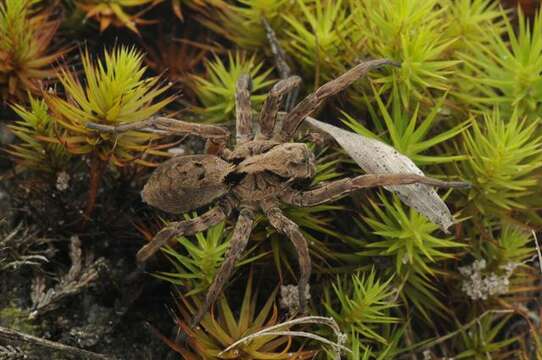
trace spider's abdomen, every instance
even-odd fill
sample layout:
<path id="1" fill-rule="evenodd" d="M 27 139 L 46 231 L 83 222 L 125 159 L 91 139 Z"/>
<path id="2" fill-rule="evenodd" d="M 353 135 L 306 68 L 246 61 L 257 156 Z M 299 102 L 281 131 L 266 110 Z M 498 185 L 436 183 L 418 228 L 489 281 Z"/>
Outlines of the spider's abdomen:
<path id="1" fill-rule="evenodd" d="M 188 155 L 175 157 L 164 162 L 155 170 L 144 187 L 141 193 L 143 200 L 150 205 L 170 213 L 181 213 L 192 210 L 210 203 L 227 192 L 229 188 L 225 181 L 225 177 L 233 170 L 233 165 L 214 155 Z"/>

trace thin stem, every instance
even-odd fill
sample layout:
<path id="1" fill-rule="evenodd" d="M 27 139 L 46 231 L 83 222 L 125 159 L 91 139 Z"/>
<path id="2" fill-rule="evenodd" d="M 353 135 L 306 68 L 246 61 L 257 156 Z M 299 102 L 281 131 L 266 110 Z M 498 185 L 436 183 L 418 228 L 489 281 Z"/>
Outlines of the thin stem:
<path id="1" fill-rule="evenodd" d="M 11 329 L 0 327 L 0 338 L 11 344 L 16 343 L 24 343 L 31 344 L 34 346 L 59 352 L 72 356 L 75 356 L 79 359 L 90 359 L 103 360 L 114 359 L 109 356 L 88 351 L 48 340 L 36 337 Z"/>
<path id="2" fill-rule="evenodd" d="M 250 340 L 250 339 L 269 335 L 276 335 L 299 336 L 308 337 L 330 345 L 337 349 L 340 349 L 348 352 L 352 352 L 341 344 L 341 338 L 342 334 L 338 325 L 333 318 L 318 316 L 308 316 L 290 320 L 261 330 L 252 334 L 246 336 L 233 343 L 220 353 L 219 356 L 228 351 L 234 348 L 240 344 Z M 274 331 L 289 326 L 297 325 L 300 324 L 320 324 L 328 326 L 333 330 L 338 339 L 336 343 L 328 340 L 317 335 L 305 332 L 287 331 Z"/>
<path id="3" fill-rule="evenodd" d="M 90 175 L 89 188 L 88 192 L 87 199 L 86 207 L 83 214 L 84 217 L 83 222 L 84 227 L 90 220 L 94 211 L 96 204 L 97 193 L 102 181 L 103 175 L 106 165 L 104 161 L 100 159 L 97 153 L 92 153 L 90 163 L 89 171 Z"/>

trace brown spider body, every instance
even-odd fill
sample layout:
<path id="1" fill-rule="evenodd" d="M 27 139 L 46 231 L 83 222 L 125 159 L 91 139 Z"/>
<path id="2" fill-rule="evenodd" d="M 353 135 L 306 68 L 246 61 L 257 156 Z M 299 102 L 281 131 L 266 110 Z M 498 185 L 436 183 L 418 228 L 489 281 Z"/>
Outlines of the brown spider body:
<path id="1" fill-rule="evenodd" d="M 178 214 L 199 208 L 222 196 L 230 190 L 225 177 L 233 171 L 234 166 L 215 155 L 190 155 L 175 157 L 163 163 L 155 170 L 142 191 L 142 197 L 145 202 L 157 208 L 170 213 Z"/>
<path id="2" fill-rule="evenodd" d="M 241 160 L 232 174 L 239 176 L 240 181 L 233 186 L 231 190 L 235 197 L 240 203 L 249 204 L 256 208 L 261 208 L 268 202 L 278 202 L 280 196 L 289 185 L 296 180 L 308 178 L 314 176 L 315 170 L 314 156 L 305 144 L 299 143 L 288 143 L 286 144 L 278 144 L 260 153 L 254 152 L 253 155 Z M 253 144 L 259 146 L 258 141 L 254 141 Z"/>
<path id="3" fill-rule="evenodd" d="M 260 174 L 264 172 L 270 172 L 285 179 L 301 179 L 314 177 L 315 171 L 315 157 L 305 143 L 286 143 L 284 144 L 279 144 L 262 153 L 257 153 L 242 160 L 236 170 L 239 173 Z M 258 140 L 253 142 L 257 144 Z"/>
<path id="4" fill-rule="evenodd" d="M 311 271 L 311 262 L 308 243 L 296 223 L 286 217 L 280 209 L 281 204 L 300 207 L 313 206 L 335 200 L 351 192 L 368 187 L 402 185 L 418 183 L 442 187 L 463 187 L 464 183 L 450 183 L 412 174 L 370 174 L 333 181 L 302 192 L 292 186 L 295 181 L 313 177 L 315 172 L 314 156 L 306 144 L 290 142 L 304 119 L 309 116 L 329 97 L 344 89 L 371 70 L 395 63 L 383 59 L 362 62 L 337 78 L 323 85 L 300 102 L 279 121 L 277 119 L 282 97 L 300 84 L 300 78 L 295 76 L 277 82 L 268 94 L 258 118 L 259 130 L 254 132 L 250 99 L 250 78 L 245 75 L 238 80 L 236 96 L 236 130 L 235 147 L 231 150 L 224 148 L 229 136 L 228 132 L 217 126 L 190 123 L 164 118 L 153 118 L 140 123 L 139 127 L 153 126 L 155 131 L 174 133 L 191 133 L 207 138 L 207 155 L 180 156 L 166 161 L 156 169 L 142 191 L 142 198 L 151 205 L 172 213 L 179 213 L 192 210 L 216 202 L 216 206 L 194 219 L 171 223 L 160 231 L 150 242 L 140 249 L 137 255 L 138 263 L 143 264 L 163 246 L 167 244 L 174 245 L 174 236 L 194 234 L 222 221 L 238 209 L 238 216 L 224 261 L 208 291 L 204 305 L 194 318 L 192 326 L 196 326 L 220 293 L 248 242 L 257 210 L 266 216 L 273 227 L 291 241 L 298 255 L 300 273 L 298 285 L 300 311 L 305 312 L 306 292 Z M 139 125 L 126 125 L 122 128 L 92 125 L 94 129 L 113 132 L 132 130 Z"/>
<path id="5" fill-rule="evenodd" d="M 232 152 L 224 159 L 215 155 L 191 155 L 175 157 L 161 164 L 153 173 L 144 187 L 142 194 L 143 200 L 150 205 L 167 212 L 177 214 L 193 210 L 209 204 L 230 191 L 233 195 L 236 203 L 252 203 L 256 205 L 260 201 L 276 198 L 284 188 L 285 178 L 291 181 L 300 178 L 311 178 L 315 173 L 314 156 L 305 144 L 301 143 L 280 144 L 276 142 L 268 141 L 252 140 Z"/>

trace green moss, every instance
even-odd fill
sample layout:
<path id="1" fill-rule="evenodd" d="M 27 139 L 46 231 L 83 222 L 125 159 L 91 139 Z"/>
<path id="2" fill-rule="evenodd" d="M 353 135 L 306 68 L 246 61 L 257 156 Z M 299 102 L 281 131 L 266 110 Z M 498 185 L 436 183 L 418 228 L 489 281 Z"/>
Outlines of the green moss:
<path id="1" fill-rule="evenodd" d="M 0 310 L 0 326 L 2 326 L 29 334 L 33 335 L 37 334 L 38 326 L 28 319 L 28 312 L 11 304 Z"/>

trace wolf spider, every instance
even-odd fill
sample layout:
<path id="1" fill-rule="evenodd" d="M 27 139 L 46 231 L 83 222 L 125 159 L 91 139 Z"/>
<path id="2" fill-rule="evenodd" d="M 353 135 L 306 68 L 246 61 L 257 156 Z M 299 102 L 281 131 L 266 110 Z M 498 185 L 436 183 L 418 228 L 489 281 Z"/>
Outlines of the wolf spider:
<path id="1" fill-rule="evenodd" d="M 301 83 L 300 77 L 293 76 L 279 81 L 273 86 L 264 102 L 258 117 L 259 128 L 255 132 L 250 97 L 250 78 L 245 74 L 238 79 L 236 91 L 236 143 L 232 150 L 226 149 L 229 132 L 219 126 L 197 124 L 161 117 L 155 117 L 145 121 L 116 127 L 93 124 L 88 126 L 97 130 L 115 132 L 146 128 L 147 130 L 168 133 L 196 134 L 207 139 L 206 154 L 179 156 L 167 160 L 155 170 L 142 190 L 142 200 L 153 206 L 170 213 L 179 214 L 199 208 L 216 200 L 216 207 L 193 219 L 170 223 L 136 254 L 138 263 L 143 264 L 165 244 L 173 245 L 172 239 L 179 235 L 189 235 L 202 231 L 226 218 L 237 208 L 239 213 L 225 258 L 207 293 L 204 304 L 192 321 L 192 327 L 197 325 L 221 292 L 249 239 L 257 211 L 262 211 L 274 228 L 291 240 L 298 255 L 300 274 L 298 286 L 300 312 L 304 313 L 306 302 L 306 289 L 311 271 L 311 261 L 307 242 L 297 224 L 284 215 L 280 208 L 281 203 L 299 207 L 308 207 L 335 200 L 349 193 L 363 188 L 421 183 L 438 187 L 462 187 L 465 183 L 447 182 L 412 174 L 369 174 L 332 181 L 310 190 L 297 190 L 294 186 L 297 180 L 309 179 L 315 175 L 315 157 L 306 144 L 291 142 L 298 128 L 305 118 L 310 115 L 329 97 L 346 88 L 369 71 L 387 65 L 395 65 L 391 60 L 379 59 L 360 63 L 337 78 L 325 84 L 300 102 L 287 113 L 278 113 L 282 98 Z"/>

